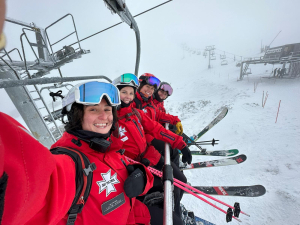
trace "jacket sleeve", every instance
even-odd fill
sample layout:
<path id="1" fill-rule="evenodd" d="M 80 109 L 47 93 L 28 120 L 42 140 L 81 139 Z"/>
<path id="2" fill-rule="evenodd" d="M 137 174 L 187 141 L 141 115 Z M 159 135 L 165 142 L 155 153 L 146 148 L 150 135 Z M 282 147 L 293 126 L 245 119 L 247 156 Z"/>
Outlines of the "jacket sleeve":
<path id="1" fill-rule="evenodd" d="M 70 157 L 62 155 L 56 156 L 52 155 L 49 150 L 32 137 L 28 131 L 23 126 L 13 119 L 5 114 L 0 113 L 0 121 L 1 125 L 0 132 L 0 155 L 4 156 L 4 163 L 0 165 L 1 169 L 8 175 L 8 180 L 4 200 L 4 208 L 2 220 L 2 224 L 23 224 L 27 223 L 34 224 L 57 224 L 67 213 L 72 203 L 75 193 L 75 167 L 74 163 Z"/>
<path id="2" fill-rule="evenodd" d="M 149 134 L 151 135 L 155 138 L 159 140 L 161 140 L 170 144 L 173 149 L 176 148 L 180 150 L 184 148 L 186 145 L 186 144 L 181 136 L 177 135 L 170 131 L 166 129 L 159 123 L 150 119 L 143 111 L 139 110 L 139 112 L 142 118 L 142 124 L 146 135 Z"/>
<path id="3" fill-rule="evenodd" d="M 158 121 L 160 123 L 169 123 L 175 125 L 179 122 L 180 122 L 180 119 L 176 116 L 171 115 L 167 113 L 161 111 L 157 108 L 155 108 L 156 112 L 156 121 Z"/>

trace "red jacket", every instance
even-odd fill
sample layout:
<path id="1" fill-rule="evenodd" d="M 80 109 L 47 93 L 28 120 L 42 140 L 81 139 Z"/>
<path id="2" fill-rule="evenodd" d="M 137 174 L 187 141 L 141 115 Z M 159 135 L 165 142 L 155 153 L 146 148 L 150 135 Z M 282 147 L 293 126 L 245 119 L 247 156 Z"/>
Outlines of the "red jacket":
<path id="1" fill-rule="evenodd" d="M 151 96 L 147 102 L 144 101 L 141 96 L 138 92 L 136 92 L 136 96 L 132 105 L 135 108 L 142 109 L 151 119 L 156 121 L 160 123 L 169 123 L 176 126 L 177 122 L 180 122 L 179 118 L 177 116 L 173 116 L 169 114 L 162 112 L 157 108 L 153 102 L 153 97 Z M 141 105 L 137 104 L 137 102 L 141 103 Z"/>
<path id="2" fill-rule="evenodd" d="M 136 115 L 132 114 L 132 103 L 131 106 L 122 108 L 118 110 L 119 124 L 119 138 L 124 142 L 123 147 L 125 150 L 125 155 L 131 158 L 139 161 L 143 158 L 147 158 L 150 162 L 151 166 L 157 164 L 161 156 L 161 154 L 151 145 L 147 148 L 147 143 L 146 136 L 150 135 L 158 139 L 166 142 L 171 144 L 172 148 L 177 148 L 181 150 L 186 145 L 181 136 L 179 136 L 170 131 L 165 129 L 162 125 L 157 122 L 152 120 L 141 110 L 137 110 L 141 117 L 141 122 Z M 125 117 L 125 115 L 131 113 L 130 117 Z"/>
<path id="3" fill-rule="evenodd" d="M 63 155 L 52 155 L 49 150 L 33 138 L 25 128 L 16 121 L 5 114 L 0 113 L 0 121 L 2 129 L 0 129 L 0 155 L 5 155 L 4 164 L 0 164 L 0 171 L 5 171 L 8 175 L 8 181 L 5 195 L 4 210 L 2 220 L 2 225 L 37 224 L 56 224 L 65 225 L 68 211 L 74 198 L 76 189 L 75 180 L 75 168 L 73 160 L 69 156 Z M 127 160 L 116 151 L 120 149 L 122 142 L 111 135 L 112 144 L 110 150 L 106 153 L 98 153 L 89 148 L 87 143 L 81 141 L 83 146 L 79 147 L 70 141 L 76 137 L 65 132 L 62 138 L 51 147 L 62 146 L 75 148 L 81 151 L 89 158 L 90 162 L 94 162 L 98 168 L 93 172 L 93 181 L 90 195 L 82 211 L 78 216 L 75 224 L 135 224 L 140 223 L 145 224 L 149 224 L 150 220 L 150 215 L 146 206 L 134 198 L 129 199 L 124 192 L 123 185 L 128 175 L 126 168 L 121 159 L 127 164 Z M 101 211 L 101 205 L 117 196 L 124 194 L 125 203 L 121 205 L 110 213 L 103 215 Z M 152 174 L 147 169 L 147 182 L 143 195 L 151 188 L 153 180 Z M 106 185 L 106 188 L 100 188 L 100 185 Z M 104 182 L 109 178 L 110 183 Z"/>
<path id="4" fill-rule="evenodd" d="M 141 96 L 137 91 L 136 94 L 136 95 L 134 100 L 132 104 L 132 107 L 140 109 L 142 109 L 145 113 L 148 116 L 153 120 L 159 122 L 160 124 L 169 123 L 176 126 L 177 122 L 180 122 L 179 118 L 177 116 L 173 116 L 160 111 L 155 105 L 153 102 L 153 97 L 151 96 L 147 102 L 144 101 Z M 147 143 L 149 143 L 149 145 L 154 138 L 153 135 L 147 134 L 146 135 Z"/>
<path id="5" fill-rule="evenodd" d="M 153 99 L 153 102 L 156 107 L 162 112 L 166 113 L 166 111 L 164 105 L 164 101 L 160 102 L 156 99 Z"/>

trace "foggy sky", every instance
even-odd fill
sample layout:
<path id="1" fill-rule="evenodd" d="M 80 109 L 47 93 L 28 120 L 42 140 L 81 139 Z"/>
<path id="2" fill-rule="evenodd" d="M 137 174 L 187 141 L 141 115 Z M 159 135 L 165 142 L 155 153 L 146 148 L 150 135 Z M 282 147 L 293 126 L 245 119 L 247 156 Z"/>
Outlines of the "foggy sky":
<path id="1" fill-rule="evenodd" d="M 182 54 L 182 43 L 190 48 L 203 50 L 205 46 L 212 45 L 219 49 L 246 57 L 253 56 L 259 53 L 261 42 L 265 45 L 269 45 L 276 35 L 281 32 L 270 47 L 300 42 L 300 27 L 296 24 L 300 19 L 299 9 L 300 1 L 296 0 L 205 0 L 173 0 L 173 1 L 135 18 L 140 30 L 142 47 L 139 74 L 150 72 L 166 80 L 171 78 L 173 64 Z M 90 35 L 121 21 L 117 14 L 112 15 L 101 0 L 80 1 L 76 0 L 54 0 L 50 1 L 34 0 L 21 1 L 9 0 L 7 4 L 7 17 L 30 23 L 34 22 L 37 26 L 45 27 L 69 12 L 74 16 L 80 39 Z M 103 33 L 93 37 L 81 43 L 83 49 L 90 49 L 91 53 L 63 67 L 62 71 L 64 76 L 100 75 L 106 75 L 112 79 L 123 73 L 134 72 L 136 48 L 134 32 L 124 23 Z M 4 30 L 8 40 L 7 51 L 15 47 L 20 48 L 20 42 L 21 26 L 6 23 Z M 125 0 L 126 3 L 133 16 L 141 12 L 164 2 L 160 0 Z M 13 106 L 2 88 L 0 92 L 2 97 L 0 111 L 10 114 L 15 115 Z M 60 39 L 63 32 L 70 30 L 70 23 L 52 34 L 53 40 Z M 52 72 L 53 76 L 57 76 L 57 72 Z"/>

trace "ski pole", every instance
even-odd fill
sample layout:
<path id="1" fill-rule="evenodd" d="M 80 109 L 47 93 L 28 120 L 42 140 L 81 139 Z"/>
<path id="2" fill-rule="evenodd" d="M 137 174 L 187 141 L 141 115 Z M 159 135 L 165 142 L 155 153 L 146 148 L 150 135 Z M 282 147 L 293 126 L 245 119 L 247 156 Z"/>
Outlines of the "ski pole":
<path id="1" fill-rule="evenodd" d="M 198 144 L 203 143 L 212 142 L 213 143 L 218 141 L 220 140 L 211 139 L 213 140 L 205 141 L 199 141 L 195 142 L 194 140 L 194 143 L 200 143 Z"/>
<path id="2" fill-rule="evenodd" d="M 217 199 L 191 186 L 185 183 L 178 180 L 179 179 L 174 178 L 174 186 L 176 182 L 177 183 L 180 185 L 184 186 L 192 190 L 209 198 L 218 202 L 219 203 L 231 208 L 234 209 L 234 207 L 229 205 L 228 204 Z M 149 170 L 154 174 L 160 177 L 162 177 L 162 172 L 155 169 L 151 167 L 148 167 Z M 126 157 L 128 161 L 138 163 L 130 158 Z M 241 213 L 250 217 L 250 215 L 242 211 L 241 212 Z M 201 197 L 197 195 L 195 195 L 198 197 Z M 187 191 L 187 192 L 191 193 L 188 191 Z"/>
<path id="3" fill-rule="evenodd" d="M 191 145 L 191 143 L 195 143 L 194 140 L 193 140 L 184 133 L 183 132 L 182 137 L 188 140 L 189 142 L 188 141 L 187 145 Z M 196 144 L 194 145 L 197 147 L 202 151 L 204 149 L 200 148 L 202 147 Z"/>
<path id="4" fill-rule="evenodd" d="M 192 190 L 209 198 L 218 202 L 219 203 L 231 208 L 234 209 L 234 207 L 229 205 L 228 204 L 217 199 L 191 186 L 181 181 L 176 179 L 177 178 L 174 178 L 174 182 L 175 182 Z M 162 173 L 161 172 L 156 170 L 153 168 L 148 168 L 150 171 L 161 177 L 162 175 Z M 240 212 L 243 214 L 249 216 L 251 216 L 242 211 Z"/>
<path id="5" fill-rule="evenodd" d="M 206 141 L 194 142 L 196 141 L 192 142 L 189 142 L 188 145 L 197 145 L 195 144 L 202 145 L 210 145 L 214 146 L 214 145 L 219 143 L 216 143 L 220 140 L 216 140 L 214 139 L 210 141 Z"/>
<path id="6" fill-rule="evenodd" d="M 201 145 L 212 145 L 212 143 L 201 143 Z M 189 143 L 189 145 L 199 145 L 199 143 Z M 219 143 L 214 143 L 214 145 L 213 146 L 218 144 Z"/>
<path id="7" fill-rule="evenodd" d="M 226 214 L 227 214 L 227 212 L 219 207 L 215 205 L 207 200 L 201 197 L 190 190 L 186 188 L 182 185 L 177 182 L 179 181 L 175 179 L 174 178 L 174 182 L 175 180 L 177 181 L 173 183 L 175 184 L 174 185 L 183 190 L 191 194 L 195 197 L 203 201 L 217 209 Z M 152 173 L 160 177 L 162 177 L 162 176 L 161 172 L 154 169 L 155 170 L 151 170 L 154 168 L 148 168 Z M 237 221 L 242 222 L 241 220 L 233 216 L 231 217 L 237 220 Z M 231 207 L 229 208 L 235 208 L 233 207 L 229 206 Z"/>

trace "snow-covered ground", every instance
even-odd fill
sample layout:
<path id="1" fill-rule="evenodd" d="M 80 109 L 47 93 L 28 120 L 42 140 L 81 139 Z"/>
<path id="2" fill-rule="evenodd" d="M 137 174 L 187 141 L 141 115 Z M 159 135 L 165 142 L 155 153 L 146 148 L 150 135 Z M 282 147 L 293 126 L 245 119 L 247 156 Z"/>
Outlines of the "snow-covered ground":
<path id="1" fill-rule="evenodd" d="M 265 186 L 267 190 L 266 195 L 255 198 L 231 197 L 217 197 L 232 206 L 235 202 L 239 202 L 243 211 L 251 215 L 249 218 L 241 214 L 240 218 L 244 224 L 300 224 L 300 175 L 300 154 L 298 154 L 300 147 L 300 79 L 268 79 L 260 77 L 270 76 L 272 66 L 257 65 L 251 67 L 253 73 L 241 81 L 237 81 L 240 68 L 235 66 L 235 62 L 231 61 L 227 66 L 220 66 L 220 60 L 212 61 L 213 69 L 207 70 L 208 60 L 201 56 L 192 54 L 175 61 L 176 68 L 172 72 L 172 77 L 164 77 L 165 81 L 171 82 L 175 93 L 166 102 L 166 107 L 169 113 L 179 116 L 183 124 L 184 132 L 189 135 L 197 134 L 201 130 L 216 116 L 222 106 L 227 106 L 230 110 L 223 120 L 204 135 L 200 140 L 210 140 L 214 138 L 220 140 L 220 144 L 213 147 L 207 145 L 207 150 L 230 149 L 237 148 L 243 154 L 247 154 L 247 161 L 243 164 L 231 166 L 214 168 L 207 168 L 185 172 L 189 182 L 193 185 L 210 186 L 253 185 L 260 184 Z M 207 204 L 189 195 L 184 195 L 183 202 L 187 209 L 194 211 L 196 215 L 217 224 L 226 224 L 225 215 Z M 193 156 L 193 162 L 202 161 L 219 157 Z M 264 109 L 262 105 L 263 92 L 268 94 Z M 275 122 L 280 99 L 281 103 L 277 123 Z M 254 84 L 258 85 L 254 93 Z M 236 220 L 231 224 L 239 224 Z M 222 207 L 219 203 L 215 204 Z"/>

